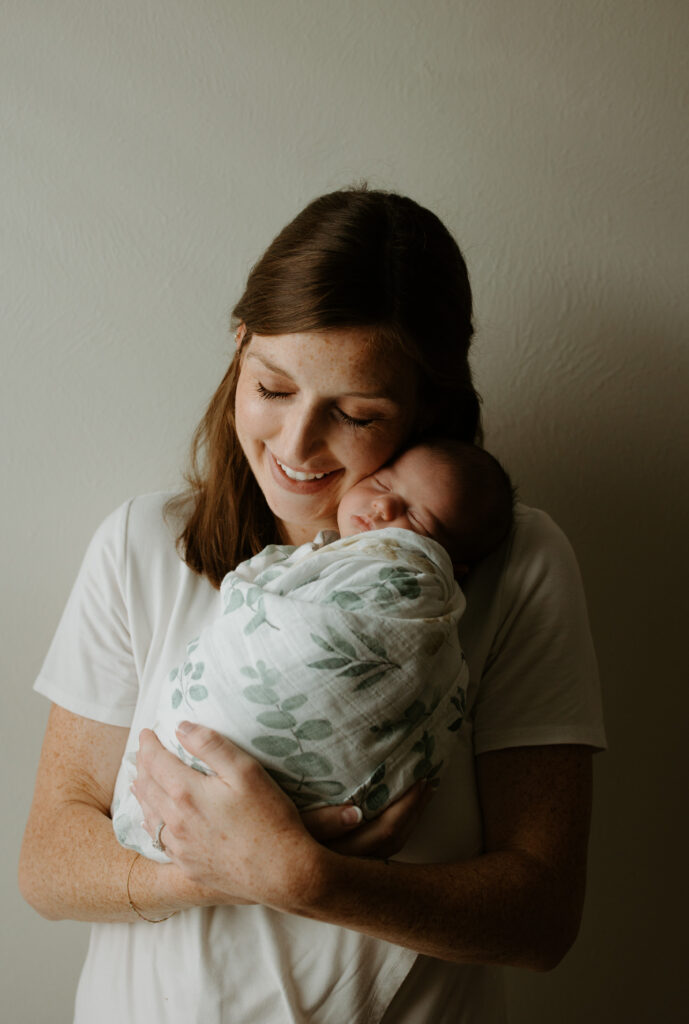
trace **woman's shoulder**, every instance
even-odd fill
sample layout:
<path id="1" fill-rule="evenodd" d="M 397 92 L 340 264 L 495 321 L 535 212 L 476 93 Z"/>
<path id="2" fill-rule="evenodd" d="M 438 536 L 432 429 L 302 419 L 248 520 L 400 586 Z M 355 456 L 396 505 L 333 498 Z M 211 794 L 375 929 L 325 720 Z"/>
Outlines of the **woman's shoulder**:
<path id="1" fill-rule="evenodd" d="M 114 509 L 101 521 L 94 534 L 94 539 L 99 538 L 105 541 L 118 539 L 124 544 L 134 541 L 146 542 L 175 532 L 180 513 L 174 511 L 166 512 L 168 504 L 175 496 L 174 492 L 160 491 L 143 494 L 128 498 Z"/>
<path id="2" fill-rule="evenodd" d="M 161 491 L 144 494 L 127 499 L 105 516 L 93 533 L 84 558 L 84 567 L 99 571 L 111 570 L 112 574 L 122 579 L 127 576 L 132 565 L 151 566 L 157 562 L 178 563 L 179 559 L 176 548 L 176 539 L 180 531 L 181 518 L 178 513 L 166 509 L 174 493 Z"/>
<path id="3" fill-rule="evenodd" d="M 518 502 L 515 509 L 515 521 L 513 530 L 508 542 L 503 572 L 506 582 L 519 580 L 524 584 L 534 586 L 548 582 L 555 586 L 565 583 L 574 576 L 578 581 L 579 567 L 572 546 L 564 532 L 547 512 Z"/>
<path id="4" fill-rule="evenodd" d="M 524 546 L 537 548 L 544 546 L 564 544 L 570 546 L 563 531 L 551 517 L 548 513 L 541 509 L 517 501 L 515 508 L 515 515 L 514 536 L 518 539 L 520 547 Z"/>
<path id="5" fill-rule="evenodd" d="M 505 542 L 478 565 L 472 572 L 463 586 L 467 600 L 467 610 L 463 629 L 470 636 L 472 631 L 480 633 L 487 648 L 494 647 L 496 639 L 517 622 L 531 622 L 536 631 L 543 629 L 543 622 L 561 613 L 566 619 L 576 608 L 580 613 L 583 606 L 583 590 L 578 564 L 571 545 L 563 531 L 545 511 L 518 503 L 515 509 L 514 527 Z"/>

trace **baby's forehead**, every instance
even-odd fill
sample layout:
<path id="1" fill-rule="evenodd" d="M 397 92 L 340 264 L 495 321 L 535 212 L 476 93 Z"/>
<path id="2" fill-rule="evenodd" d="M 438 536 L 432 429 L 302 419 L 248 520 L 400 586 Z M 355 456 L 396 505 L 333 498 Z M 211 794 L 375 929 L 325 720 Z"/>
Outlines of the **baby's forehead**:
<path id="1" fill-rule="evenodd" d="M 425 445 L 418 445 L 409 449 L 401 455 L 391 464 L 391 468 L 410 479 L 417 477 L 427 480 L 430 471 L 437 475 L 433 478 L 435 486 L 449 486 L 462 479 L 463 467 L 461 460 L 444 452 Z"/>

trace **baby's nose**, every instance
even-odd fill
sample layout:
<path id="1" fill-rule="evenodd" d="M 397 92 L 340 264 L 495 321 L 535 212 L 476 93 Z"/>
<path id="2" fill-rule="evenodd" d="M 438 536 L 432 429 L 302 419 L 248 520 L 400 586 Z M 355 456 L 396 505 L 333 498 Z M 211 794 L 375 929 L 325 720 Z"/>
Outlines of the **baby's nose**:
<path id="1" fill-rule="evenodd" d="M 397 502 L 394 496 L 390 495 L 382 495 L 373 500 L 372 506 L 375 511 L 385 522 L 395 518 L 397 513 Z"/>

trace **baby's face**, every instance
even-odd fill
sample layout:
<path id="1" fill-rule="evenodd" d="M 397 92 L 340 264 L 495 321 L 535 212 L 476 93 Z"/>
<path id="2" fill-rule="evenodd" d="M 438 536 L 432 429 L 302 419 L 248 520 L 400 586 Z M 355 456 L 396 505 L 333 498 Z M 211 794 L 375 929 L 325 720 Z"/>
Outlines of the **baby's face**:
<path id="1" fill-rule="evenodd" d="M 458 474 L 426 447 L 418 446 L 404 453 L 399 459 L 358 483 L 344 495 L 338 508 L 337 518 L 340 535 L 346 537 L 366 531 L 392 527 L 405 529 L 444 542 L 457 518 L 461 496 Z"/>

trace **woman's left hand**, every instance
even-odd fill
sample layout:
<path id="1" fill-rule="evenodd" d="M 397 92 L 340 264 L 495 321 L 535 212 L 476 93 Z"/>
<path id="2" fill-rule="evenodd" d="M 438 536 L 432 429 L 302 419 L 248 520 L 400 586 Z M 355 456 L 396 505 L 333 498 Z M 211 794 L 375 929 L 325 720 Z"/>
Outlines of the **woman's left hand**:
<path id="1" fill-rule="evenodd" d="M 193 881 L 234 901 L 237 897 L 282 908 L 293 905 L 298 892 L 308 886 L 319 846 L 306 830 L 297 809 L 256 760 L 215 731 L 193 724 L 188 731 L 177 733 L 181 743 L 189 753 L 203 760 L 216 774 L 207 776 L 190 768 L 165 749 L 152 731 L 142 730 L 137 758 L 137 779 L 132 789 L 144 812 L 146 830 L 153 837 L 162 821 L 165 826 L 160 837 L 169 858 Z"/>

